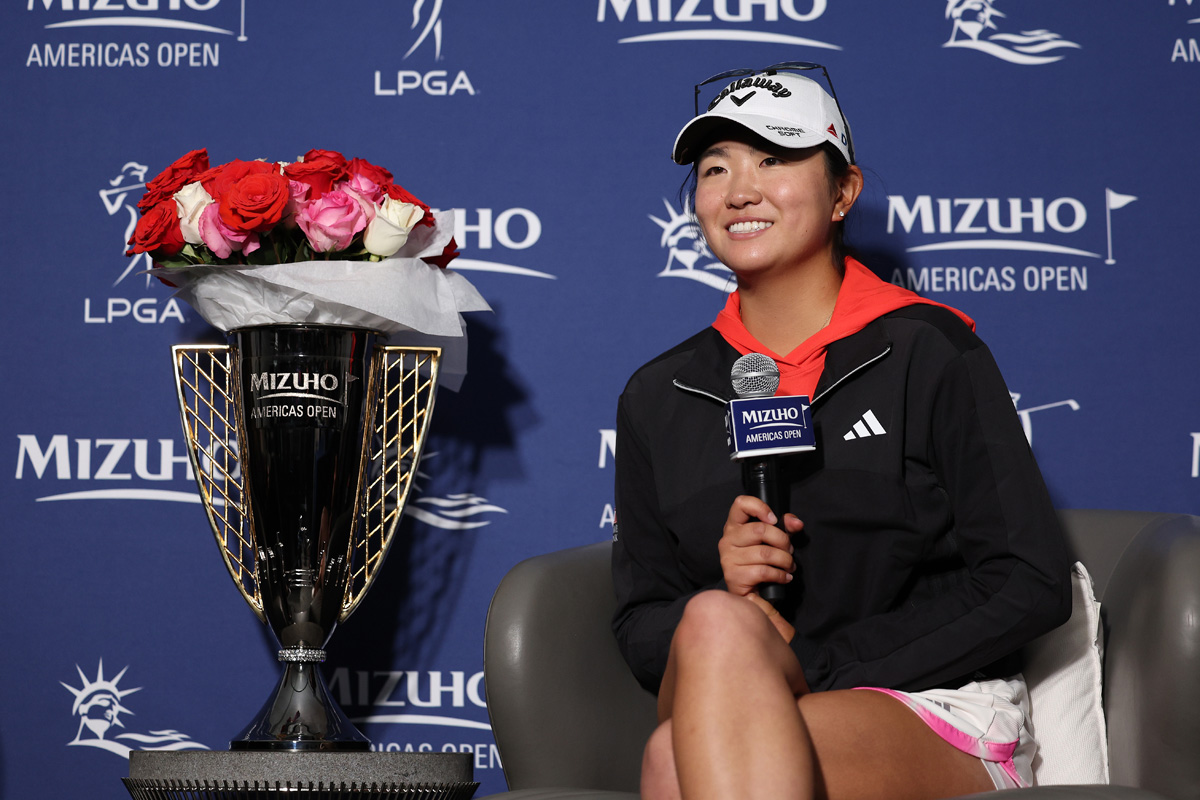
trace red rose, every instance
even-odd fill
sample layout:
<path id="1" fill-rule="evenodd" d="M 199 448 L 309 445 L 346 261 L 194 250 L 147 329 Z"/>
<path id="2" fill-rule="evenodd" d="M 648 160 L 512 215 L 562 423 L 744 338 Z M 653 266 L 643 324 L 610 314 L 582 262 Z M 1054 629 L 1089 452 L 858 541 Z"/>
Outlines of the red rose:
<path id="1" fill-rule="evenodd" d="M 388 170 L 359 158 L 354 158 L 347 164 L 347 172 L 352 175 L 360 175 L 370 180 L 382 188 L 390 187 L 393 183 L 394 177 Z"/>
<path id="2" fill-rule="evenodd" d="M 231 229 L 244 232 L 265 232 L 280 222 L 287 208 L 290 197 L 289 180 L 276 173 L 251 173 L 230 187 L 222 197 L 219 209 L 221 220 Z"/>
<path id="3" fill-rule="evenodd" d="M 338 152 L 313 149 L 304 155 L 301 160 L 287 165 L 284 169 L 284 175 L 290 179 L 306 183 L 312 187 L 311 198 L 315 200 L 330 190 L 335 182 L 345 179 L 349 174 L 347 168 L 349 162 Z"/>
<path id="4" fill-rule="evenodd" d="M 139 220 L 132 236 L 128 243 L 132 246 L 125 254 L 129 256 L 144 252 L 150 253 L 155 260 L 180 253 L 185 243 L 180 228 L 175 201 L 169 197 L 148 210 Z"/>
<path id="5" fill-rule="evenodd" d="M 432 213 L 428 205 L 406 191 L 403 187 L 396 184 L 390 184 L 387 188 L 387 194 L 391 199 L 415 205 L 423 209 L 424 215 L 417 224 L 432 227 L 435 223 Z"/>
<path id="6" fill-rule="evenodd" d="M 453 237 L 439 256 L 427 257 L 421 259 L 429 264 L 445 269 L 452 260 L 461 254 L 457 250 L 457 245 Z"/>
<path id="7" fill-rule="evenodd" d="M 336 151 L 325 150 L 321 149 L 311 149 L 297 160 L 307 163 L 325 163 L 337 166 L 344 169 L 348 166 L 348 162 L 342 154 Z"/>
<path id="8" fill-rule="evenodd" d="M 243 161 L 236 159 L 228 163 L 208 170 L 196 177 L 214 201 L 220 202 L 225 194 L 230 188 L 248 175 L 257 174 L 277 173 L 279 169 L 277 164 L 263 161 Z"/>
<path id="9" fill-rule="evenodd" d="M 195 176 L 209 168 L 208 154 L 205 148 L 191 151 L 177 160 L 147 184 L 145 193 L 136 206 L 144 212 L 170 197 L 182 187 L 193 180 Z"/>

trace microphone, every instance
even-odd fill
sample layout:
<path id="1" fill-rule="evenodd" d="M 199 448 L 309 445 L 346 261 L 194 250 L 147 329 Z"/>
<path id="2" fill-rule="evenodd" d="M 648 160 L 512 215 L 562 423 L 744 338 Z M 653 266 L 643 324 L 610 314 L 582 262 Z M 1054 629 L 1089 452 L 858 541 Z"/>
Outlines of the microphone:
<path id="1" fill-rule="evenodd" d="M 738 399 L 730 402 L 726 420 L 732 459 L 743 462 L 743 485 L 747 493 L 760 499 L 781 519 L 781 506 L 778 501 L 776 455 L 815 450 L 815 437 L 812 430 L 808 396 L 773 397 L 779 386 L 779 371 L 774 359 L 760 353 L 750 353 L 736 360 L 731 371 L 731 382 Z M 777 583 L 760 584 L 759 594 L 774 605 L 783 600 L 786 585 Z"/>
<path id="2" fill-rule="evenodd" d="M 772 397 L 778 389 L 780 377 L 777 365 L 773 359 L 761 353 L 750 353 L 739 358 L 735 361 L 731 370 L 731 380 L 735 394 L 741 399 L 750 398 Z"/>

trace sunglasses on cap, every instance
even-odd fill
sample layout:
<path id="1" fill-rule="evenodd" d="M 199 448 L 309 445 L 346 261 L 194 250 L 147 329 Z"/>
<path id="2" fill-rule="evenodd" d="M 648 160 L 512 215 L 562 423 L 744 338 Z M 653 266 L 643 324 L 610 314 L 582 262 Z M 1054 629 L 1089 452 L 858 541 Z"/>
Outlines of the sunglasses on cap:
<path id="1" fill-rule="evenodd" d="M 825 66 L 817 63 L 800 61 L 790 61 L 778 63 L 761 69 L 742 68 L 724 71 L 710 77 L 694 86 L 694 116 L 700 116 L 699 108 L 701 88 L 706 85 L 732 78 L 759 75 L 772 75 L 781 71 L 802 72 L 814 70 L 820 70 L 824 77 L 829 88 L 829 93 L 834 102 L 842 121 L 850 163 L 855 164 L 854 147 L 849 127 L 839 102 L 829 74 Z"/>

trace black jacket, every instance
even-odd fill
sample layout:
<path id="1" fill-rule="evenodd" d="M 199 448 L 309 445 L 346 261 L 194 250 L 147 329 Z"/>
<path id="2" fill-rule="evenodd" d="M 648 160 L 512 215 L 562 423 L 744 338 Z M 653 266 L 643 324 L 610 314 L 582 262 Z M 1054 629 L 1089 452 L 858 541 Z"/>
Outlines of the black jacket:
<path id="1" fill-rule="evenodd" d="M 1069 559 L 1057 518 L 1001 375 L 988 349 L 958 317 L 943 307 L 916 304 L 884 315 L 860 331 L 830 345 L 812 405 L 817 451 L 780 459 L 781 494 L 806 527 L 794 539 L 797 572 L 782 609 L 797 629 L 792 645 L 813 691 L 871 685 L 909 691 L 958 686 L 981 677 L 1006 677 L 1021 669 L 1015 653 L 1025 643 L 1065 621 L 1070 614 Z M 638 369 L 621 396 L 618 408 L 613 573 L 618 605 L 613 624 L 620 648 L 639 682 L 655 692 L 661 682 L 671 637 L 691 594 L 723 586 L 717 546 L 732 499 L 743 492 L 739 465 L 729 460 L 724 423 L 725 402 L 732 397 L 730 369 L 739 354 L 711 327 Z"/>

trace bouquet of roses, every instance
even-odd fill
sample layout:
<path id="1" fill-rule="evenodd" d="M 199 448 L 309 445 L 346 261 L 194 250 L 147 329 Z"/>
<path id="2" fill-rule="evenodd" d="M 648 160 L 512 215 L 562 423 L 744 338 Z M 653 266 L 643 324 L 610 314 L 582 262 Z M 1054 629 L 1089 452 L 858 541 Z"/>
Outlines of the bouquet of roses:
<path id="1" fill-rule="evenodd" d="M 435 344 L 443 347 L 443 384 L 454 390 L 465 371 L 465 330 L 460 311 L 491 310 L 472 285 L 447 265 L 456 255 L 453 214 L 434 211 L 395 182 L 390 171 L 359 158 L 348 160 L 338 152 L 313 149 L 292 163 L 236 160 L 211 168 L 206 150 L 200 148 L 181 157 L 151 181 L 138 205 L 142 212 L 126 255 L 145 253 L 156 263 L 150 273 L 179 288 L 178 294 L 214 326 L 225 331 L 255 325 L 297 323 L 342 325 L 375 329 L 411 344 Z"/>
<path id="2" fill-rule="evenodd" d="M 399 252 L 415 225 L 434 226 L 434 218 L 428 206 L 396 184 L 390 171 L 359 158 L 348 161 L 341 153 L 312 149 L 293 164 L 236 160 L 211 168 L 206 149 L 188 152 L 148 183 L 138 207 L 143 213 L 130 241 L 129 255 L 146 252 L 161 266 L 271 264 L 306 261 L 317 258 L 378 261 Z M 452 246 L 431 260 L 443 267 L 456 255 Z"/>

